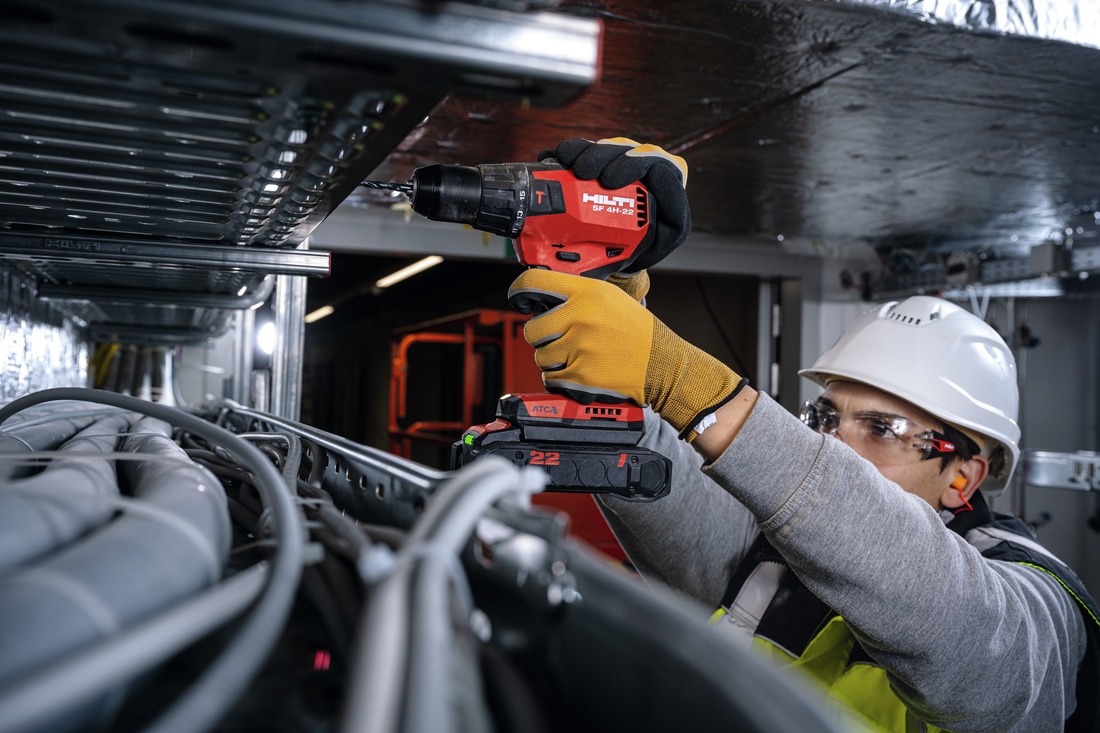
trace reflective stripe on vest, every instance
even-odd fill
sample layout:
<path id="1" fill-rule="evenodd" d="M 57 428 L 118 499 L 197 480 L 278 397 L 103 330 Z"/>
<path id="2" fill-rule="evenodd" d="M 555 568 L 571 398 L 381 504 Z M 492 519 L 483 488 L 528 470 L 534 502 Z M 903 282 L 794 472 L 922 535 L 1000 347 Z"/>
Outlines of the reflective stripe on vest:
<path id="1" fill-rule="evenodd" d="M 890 731 L 921 733 L 939 730 L 927 727 L 911 714 L 891 690 L 884 670 L 874 665 L 858 644 L 844 620 L 822 604 L 808 616 L 803 616 L 794 623 L 811 622 L 815 628 L 795 630 L 790 627 L 791 618 L 784 618 L 785 629 L 776 623 L 777 619 L 765 619 L 769 608 L 775 613 L 779 604 L 773 604 L 777 596 L 785 593 L 789 603 L 802 608 L 806 607 L 805 599 L 798 597 L 796 586 L 804 587 L 784 564 L 763 560 L 750 573 L 732 601 L 714 613 L 711 620 L 717 631 L 740 645 L 751 645 L 753 650 L 780 668 L 793 668 L 817 683 L 824 694 L 823 704 L 842 728 L 853 732 Z"/>
<path id="2" fill-rule="evenodd" d="M 788 571 L 787 567 L 781 563 L 764 561 L 757 565 L 733 601 L 726 607 L 720 608 L 711 618 L 725 636 L 741 646 L 747 648 L 752 645 L 754 635 L 765 612 L 775 596 L 781 580 Z"/>

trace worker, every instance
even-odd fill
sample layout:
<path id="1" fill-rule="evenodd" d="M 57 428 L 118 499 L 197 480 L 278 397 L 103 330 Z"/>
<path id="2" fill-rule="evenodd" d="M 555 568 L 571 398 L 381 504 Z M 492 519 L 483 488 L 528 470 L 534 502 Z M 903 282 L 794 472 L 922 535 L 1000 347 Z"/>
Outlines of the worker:
<path id="1" fill-rule="evenodd" d="M 649 276 L 636 267 L 614 283 L 542 270 L 526 270 L 512 285 L 508 297 L 523 311 L 536 302 L 554 306 L 532 318 L 525 328 L 547 387 L 586 401 L 632 399 L 647 409 L 645 445 L 673 460 L 671 495 L 650 505 L 600 497 L 610 525 L 641 574 L 705 605 L 716 629 L 818 682 L 831 711 L 860 731 L 1097 731 L 1097 646 L 1100 612 L 1079 578 L 1037 542 L 1022 521 L 991 510 L 984 497 L 1006 487 L 1019 455 L 1018 392 L 1014 358 L 1001 337 L 982 320 L 946 300 L 920 296 L 874 308 L 860 318 L 802 374 L 825 389 L 795 417 L 720 361 L 680 338 L 644 307 Z M 690 230 L 684 160 L 654 146 L 618 139 L 565 141 L 548 153 L 583 179 L 597 178 L 610 189 L 640 180 L 656 197 L 655 243 L 669 252 Z"/>

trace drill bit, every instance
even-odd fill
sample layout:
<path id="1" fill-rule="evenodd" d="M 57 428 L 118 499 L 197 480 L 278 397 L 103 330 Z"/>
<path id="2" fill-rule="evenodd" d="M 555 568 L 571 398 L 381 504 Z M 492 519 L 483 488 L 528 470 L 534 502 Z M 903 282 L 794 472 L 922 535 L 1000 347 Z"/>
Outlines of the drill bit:
<path id="1" fill-rule="evenodd" d="M 362 187 L 379 190 L 388 190 L 400 192 L 409 195 L 412 191 L 412 185 L 408 183 L 403 184 L 369 180 L 365 180 L 360 183 Z"/>

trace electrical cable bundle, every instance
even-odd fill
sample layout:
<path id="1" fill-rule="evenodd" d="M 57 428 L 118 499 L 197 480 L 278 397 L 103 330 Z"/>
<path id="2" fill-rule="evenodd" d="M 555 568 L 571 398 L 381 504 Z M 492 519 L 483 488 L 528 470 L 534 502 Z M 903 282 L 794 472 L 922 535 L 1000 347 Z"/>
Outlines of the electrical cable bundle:
<path id="1" fill-rule="evenodd" d="M 196 413 L 119 394 L 83 389 L 56 389 L 30 395 L 0 408 L 0 733 L 53 731 L 369 731 L 373 733 L 551 733 L 555 731 L 695 729 L 720 720 L 738 730 L 832 731 L 805 697 L 682 605 L 604 562 L 569 536 L 563 515 L 533 509 L 528 498 L 547 482 L 542 470 L 487 456 L 452 474 L 441 473 L 328 434 L 226 402 Z"/>

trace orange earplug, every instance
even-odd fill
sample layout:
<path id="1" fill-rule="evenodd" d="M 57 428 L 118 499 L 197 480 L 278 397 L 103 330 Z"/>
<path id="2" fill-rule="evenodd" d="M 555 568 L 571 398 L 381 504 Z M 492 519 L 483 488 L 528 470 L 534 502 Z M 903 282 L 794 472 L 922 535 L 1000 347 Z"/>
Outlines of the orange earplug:
<path id="1" fill-rule="evenodd" d="M 964 506 L 959 508 L 955 513 L 959 513 L 963 511 L 974 511 L 972 506 L 963 494 L 963 489 L 968 485 L 968 480 L 961 475 L 958 475 L 950 485 L 954 489 L 956 490 Z"/>

